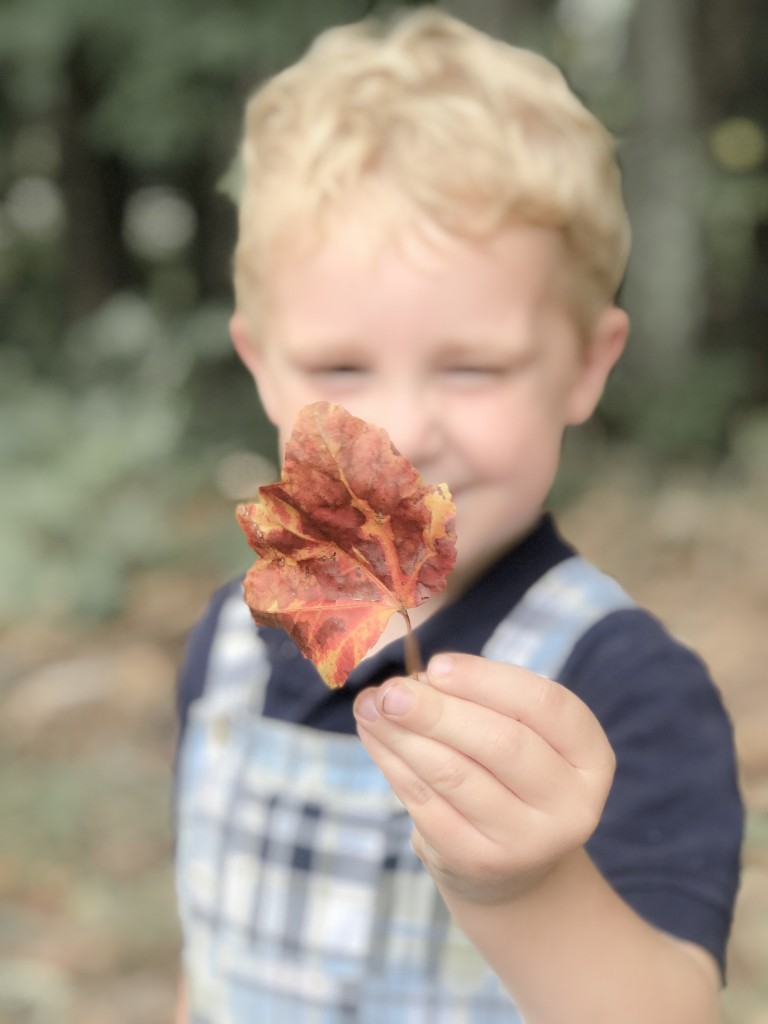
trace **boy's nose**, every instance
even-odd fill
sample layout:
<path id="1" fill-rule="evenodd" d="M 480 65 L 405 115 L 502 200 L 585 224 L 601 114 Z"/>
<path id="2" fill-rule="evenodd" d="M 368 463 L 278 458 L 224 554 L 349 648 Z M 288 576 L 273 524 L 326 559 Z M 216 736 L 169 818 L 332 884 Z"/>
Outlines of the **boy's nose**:
<path id="1" fill-rule="evenodd" d="M 440 450 L 441 429 L 437 412 L 427 394 L 415 391 L 398 399 L 393 397 L 388 408 L 382 410 L 384 417 L 383 422 L 388 423 L 388 431 L 395 447 L 413 464 L 422 471 L 426 470 L 432 462 L 436 460 Z"/>

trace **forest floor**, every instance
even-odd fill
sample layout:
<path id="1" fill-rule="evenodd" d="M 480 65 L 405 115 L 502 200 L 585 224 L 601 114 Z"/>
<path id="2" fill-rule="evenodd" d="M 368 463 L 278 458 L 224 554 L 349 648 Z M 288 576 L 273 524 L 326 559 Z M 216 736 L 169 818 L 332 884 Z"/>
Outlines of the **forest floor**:
<path id="1" fill-rule="evenodd" d="M 174 679 L 186 632 L 216 583 L 202 574 L 158 571 L 140 574 L 132 583 L 123 613 L 110 623 L 88 628 L 71 624 L 21 623 L 4 631 L 0 652 L 0 1024 L 171 1024 L 179 944 L 172 877 L 171 783 L 174 734 Z M 565 534 L 589 557 L 618 578 L 634 597 L 660 615 L 677 635 L 705 656 L 721 689 L 735 724 L 743 789 L 750 815 L 742 881 L 731 948 L 726 1008 L 728 1024 L 768 1024 L 768 598 L 768 466 L 759 480 L 690 471 L 662 480 L 634 467 L 603 463 L 590 490 L 571 502 L 559 519 Z"/>

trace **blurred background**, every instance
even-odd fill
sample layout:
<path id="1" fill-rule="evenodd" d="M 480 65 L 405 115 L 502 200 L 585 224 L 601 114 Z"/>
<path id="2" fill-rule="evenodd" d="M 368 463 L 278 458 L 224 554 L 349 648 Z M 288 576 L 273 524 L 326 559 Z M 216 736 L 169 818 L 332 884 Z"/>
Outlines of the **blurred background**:
<path id="1" fill-rule="evenodd" d="M 251 562 L 232 515 L 235 503 L 274 475 L 274 441 L 227 339 L 234 221 L 232 167 L 244 98 L 261 79 L 296 58 L 321 28 L 389 8 L 362 0 L 132 0 L 0 0 L 0 928 L 0 1024 L 160 1024 L 170 1021 L 178 951 L 172 875 L 171 794 L 175 673 L 186 633 L 213 587 Z M 554 500 L 570 538 L 708 658 L 734 719 L 750 820 L 726 1001 L 732 1024 L 768 1024 L 768 421 L 768 20 L 762 0 L 459 0 L 441 5 L 472 23 L 553 57 L 618 139 L 634 233 L 634 251 L 622 298 L 634 321 L 630 347 L 593 424 L 570 440 Z"/>

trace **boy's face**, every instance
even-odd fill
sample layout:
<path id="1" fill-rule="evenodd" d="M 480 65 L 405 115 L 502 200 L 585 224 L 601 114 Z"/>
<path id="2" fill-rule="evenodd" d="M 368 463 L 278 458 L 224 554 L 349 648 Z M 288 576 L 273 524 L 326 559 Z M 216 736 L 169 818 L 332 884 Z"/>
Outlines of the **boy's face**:
<path id="1" fill-rule="evenodd" d="M 413 462 L 427 483 L 448 483 L 457 506 L 458 556 L 455 583 L 468 579 L 535 524 L 556 473 L 564 429 L 589 417 L 626 336 L 626 316 L 613 307 L 605 311 L 588 346 L 580 337 L 566 301 L 568 262 L 559 232 L 520 224 L 477 246 L 435 234 L 435 245 L 413 230 L 386 243 L 361 217 L 336 224 L 315 251 L 281 263 L 266 282 L 270 302 L 259 343 L 249 341 L 244 319 L 236 313 L 232 325 L 236 348 L 255 377 L 266 412 L 278 429 L 281 446 L 288 439 L 301 406 L 319 400 L 328 400 L 387 430 L 397 448 Z"/>

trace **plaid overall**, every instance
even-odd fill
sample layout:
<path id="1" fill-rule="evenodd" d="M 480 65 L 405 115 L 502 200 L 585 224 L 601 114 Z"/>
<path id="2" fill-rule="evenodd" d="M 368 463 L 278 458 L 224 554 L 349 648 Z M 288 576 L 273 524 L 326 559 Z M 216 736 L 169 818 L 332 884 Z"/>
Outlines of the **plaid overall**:
<path id="1" fill-rule="evenodd" d="M 521 1019 L 501 985 L 463 934 L 454 926 L 434 885 L 410 847 L 411 821 L 355 735 L 323 732 L 260 716 L 271 666 L 244 602 L 238 594 L 224 606 L 211 657 L 205 696 L 192 707 L 179 772 L 177 872 L 180 911 L 183 922 L 191 1024 L 520 1024 Z M 520 664 L 554 679 L 579 638 L 608 612 L 633 604 L 617 584 L 577 556 L 548 571 L 499 625 L 482 651 L 487 658 Z"/>

